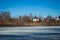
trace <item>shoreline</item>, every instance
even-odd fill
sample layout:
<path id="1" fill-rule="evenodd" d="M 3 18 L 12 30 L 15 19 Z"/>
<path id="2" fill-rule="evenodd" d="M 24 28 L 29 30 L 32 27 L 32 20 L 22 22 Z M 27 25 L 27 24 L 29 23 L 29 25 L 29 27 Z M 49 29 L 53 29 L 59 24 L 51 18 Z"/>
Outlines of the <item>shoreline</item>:
<path id="1" fill-rule="evenodd" d="M 24 26 L 28 27 L 37 26 L 60 26 L 60 23 L 46 23 L 40 22 L 42 23 L 29 23 L 17 24 L 0 24 L 0 27 L 21 27 L 19 26 L 26 27 Z"/>
<path id="2" fill-rule="evenodd" d="M 14 26 L 10 25 L 6 26 L 7 25 L 4 25 L 0 26 L 1 27 L 27 27 L 38 26 L 50 26 L 51 28 L 52 25 L 13 25 Z M 54 25 L 52 26 L 60 26 L 58 25 Z"/>

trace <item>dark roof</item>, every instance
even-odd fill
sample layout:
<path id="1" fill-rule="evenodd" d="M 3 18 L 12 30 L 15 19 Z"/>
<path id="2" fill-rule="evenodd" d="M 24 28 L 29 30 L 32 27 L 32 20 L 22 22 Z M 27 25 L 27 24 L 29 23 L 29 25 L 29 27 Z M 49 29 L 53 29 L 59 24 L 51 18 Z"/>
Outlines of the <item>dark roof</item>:
<path id="1" fill-rule="evenodd" d="M 33 19 L 36 19 L 34 18 L 38 19 L 38 17 L 34 16 Z"/>

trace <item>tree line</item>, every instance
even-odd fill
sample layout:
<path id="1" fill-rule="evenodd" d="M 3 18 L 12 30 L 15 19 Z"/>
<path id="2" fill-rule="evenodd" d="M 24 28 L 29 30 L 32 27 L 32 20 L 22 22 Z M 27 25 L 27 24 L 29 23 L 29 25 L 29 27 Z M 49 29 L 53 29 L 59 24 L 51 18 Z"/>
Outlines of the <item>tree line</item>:
<path id="1" fill-rule="evenodd" d="M 53 23 L 51 24 L 56 23 L 58 24 L 58 22 L 60 26 L 60 15 L 56 17 L 51 17 L 53 16 L 49 15 L 45 18 L 41 17 L 42 16 L 37 17 L 36 15 L 34 16 L 33 17 L 31 13 L 28 17 L 28 15 L 21 16 L 20 14 L 19 18 L 13 18 L 11 17 L 11 13 L 8 11 L 3 12 L 5 11 L 1 11 L 0 14 L 0 25 L 7 25 L 5 24 L 12 25 L 22 25 L 28 23 L 26 24 L 32 23 L 41 23 L 42 22 L 46 24 Z M 34 17 L 39 19 L 39 21 L 37 22 L 38 21 L 34 22 L 33 21 Z"/>

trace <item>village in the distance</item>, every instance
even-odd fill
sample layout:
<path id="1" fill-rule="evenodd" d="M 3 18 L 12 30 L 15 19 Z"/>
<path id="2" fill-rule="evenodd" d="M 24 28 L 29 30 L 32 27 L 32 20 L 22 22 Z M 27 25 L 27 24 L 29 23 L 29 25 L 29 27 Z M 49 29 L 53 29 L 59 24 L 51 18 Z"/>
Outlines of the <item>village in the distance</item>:
<path id="1" fill-rule="evenodd" d="M 56 16 L 58 17 L 53 17 L 50 15 L 49 15 L 45 18 L 44 18 L 40 16 L 39 17 L 35 15 L 36 16 L 32 16 L 32 14 L 28 15 L 30 16 L 26 15 L 22 16 L 21 15 L 17 18 L 14 17 L 14 18 L 11 17 L 11 13 L 8 11 L 1 11 L 0 14 L 0 27 L 4 26 L 2 27 L 7 26 L 60 26 L 60 15 Z"/>

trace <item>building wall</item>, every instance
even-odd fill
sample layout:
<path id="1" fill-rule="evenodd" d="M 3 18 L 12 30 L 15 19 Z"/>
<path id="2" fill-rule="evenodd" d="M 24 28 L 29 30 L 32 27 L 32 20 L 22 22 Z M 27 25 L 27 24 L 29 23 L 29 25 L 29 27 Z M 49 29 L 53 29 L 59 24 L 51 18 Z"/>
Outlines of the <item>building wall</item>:
<path id="1" fill-rule="evenodd" d="M 33 22 L 35 22 L 39 21 L 39 19 L 33 19 Z"/>

